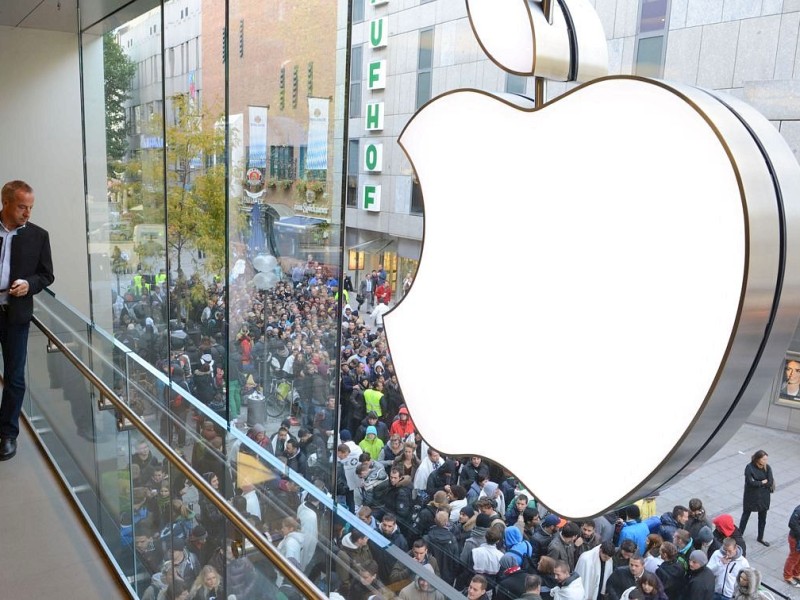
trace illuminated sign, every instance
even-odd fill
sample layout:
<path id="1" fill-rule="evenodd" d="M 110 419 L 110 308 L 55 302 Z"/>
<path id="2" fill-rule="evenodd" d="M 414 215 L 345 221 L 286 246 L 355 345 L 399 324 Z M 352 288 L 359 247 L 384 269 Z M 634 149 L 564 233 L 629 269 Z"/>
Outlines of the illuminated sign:
<path id="1" fill-rule="evenodd" d="M 494 96 L 479 90 L 455 90 L 428 102 L 409 122 L 398 140 L 414 166 L 425 196 L 425 249 L 411 290 L 385 319 L 388 341 L 407 405 L 420 432 L 430 444 L 448 455 L 484 455 L 503 464 L 550 509 L 570 518 L 588 517 L 644 497 L 712 455 L 736 431 L 772 384 L 800 315 L 800 209 L 800 168 L 779 132 L 755 110 L 736 99 L 686 86 L 632 77 L 599 77 L 598 55 L 585 54 L 578 69 L 566 53 L 568 78 L 589 81 L 541 107 L 526 99 Z M 564 54 L 528 39 L 543 21 L 540 3 L 469 0 L 470 20 L 483 49 L 510 72 L 563 71 Z M 428 322 L 455 352 L 437 354 L 433 370 L 430 355 L 420 351 L 419 330 Z M 453 298 L 453 284 L 477 279 L 500 283 L 489 298 L 475 288 Z M 508 304 L 503 329 L 493 331 L 487 317 L 499 296 Z M 561 4 L 588 23 L 586 0 L 569 0 Z M 498 12 L 507 17 L 516 10 L 525 12 L 515 22 L 500 26 Z M 515 55 L 514 48 L 537 49 L 534 58 Z M 445 311 L 430 312 L 444 298 L 450 298 Z M 547 31 L 558 36 L 560 14 Z M 564 20 L 578 41 L 576 21 Z M 513 210 L 499 209 L 513 197 Z"/>

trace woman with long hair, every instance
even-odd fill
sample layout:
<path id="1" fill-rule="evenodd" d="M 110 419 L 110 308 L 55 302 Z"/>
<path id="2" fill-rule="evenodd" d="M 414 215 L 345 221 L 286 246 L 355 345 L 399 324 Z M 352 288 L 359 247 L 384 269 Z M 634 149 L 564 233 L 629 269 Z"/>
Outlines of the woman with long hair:
<path id="1" fill-rule="evenodd" d="M 768 462 L 768 453 L 763 450 L 758 450 L 752 455 L 750 463 L 745 467 L 744 473 L 745 481 L 743 497 L 743 510 L 739 525 L 740 533 L 744 534 L 751 512 L 758 512 L 757 541 L 765 546 L 770 546 L 769 542 L 764 539 L 767 512 L 770 506 L 771 495 L 774 491 L 774 480 L 772 470 Z"/>
<path id="2" fill-rule="evenodd" d="M 669 600 L 664 590 L 662 582 L 655 574 L 645 571 L 639 579 L 636 586 L 642 593 L 645 600 Z"/>
<path id="3" fill-rule="evenodd" d="M 221 578 L 219 573 L 212 565 L 206 565 L 201 569 L 190 590 L 189 597 L 193 600 L 208 600 L 212 598 L 223 599 L 223 587 Z"/>

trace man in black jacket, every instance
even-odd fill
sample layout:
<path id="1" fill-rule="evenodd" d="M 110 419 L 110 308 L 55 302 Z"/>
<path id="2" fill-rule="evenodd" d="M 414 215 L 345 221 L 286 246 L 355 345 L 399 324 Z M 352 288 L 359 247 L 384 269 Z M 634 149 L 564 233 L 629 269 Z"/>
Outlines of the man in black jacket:
<path id="1" fill-rule="evenodd" d="M 644 558 L 639 554 L 635 554 L 629 560 L 629 566 L 616 567 L 609 578 L 606 586 L 607 596 L 608 600 L 619 600 L 624 592 L 629 588 L 635 586 L 638 580 L 644 572 Z"/>
<path id="2" fill-rule="evenodd" d="M 6 183 L 0 193 L 2 208 L 0 212 L 0 341 L 4 365 L 4 385 L 0 410 L 0 460 L 8 460 L 16 454 L 19 429 L 19 416 L 25 392 L 25 368 L 29 327 L 33 312 L 33 295 L 52 284 L 54 279 L 48 231 L 28 221 L 35 201 L 33 191 L 27 183 L 18 180 Z"/>
<path id="3" fill-rule="evenodd" d="M 715 577 L 713 572 L 706 566 L 708 561 L 706 555 L 700 550 L 695 550 L 690 554 L 689 561 L 689 569 L 686 574 L 686 586 L 680 597 L 685 598 L 685 600 L 711 600 L 714 598 L 715 582 Z"/>

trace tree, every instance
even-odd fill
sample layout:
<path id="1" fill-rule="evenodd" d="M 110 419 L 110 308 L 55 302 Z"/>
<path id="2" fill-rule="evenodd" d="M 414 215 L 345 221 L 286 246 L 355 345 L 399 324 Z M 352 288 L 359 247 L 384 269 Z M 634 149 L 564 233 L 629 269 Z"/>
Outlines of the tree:
<path id="1" fill-rule="evenodd" d="M 182 272 L 182 251 L 189 247 L 203 250 L 207 255 L 205 266 L 207 272 L 218 273 L 224 265 L 226 248 L 226 169 L 224 161 L 225 139 L 224 129 L 217 126 L 219 119 L 201 114 L 196 105 L 187 95 L 179 95 L 171 98 L 171 107 L 174 114 L 174 124 L 166 127 L 168 184 L 167 189 L 167 244 L 176 259 L 176 265 L 179 276 Z"/>
<path id="2" fill-rule="evenodd" d="M 109 32 L 105 34 L 103 39 L 105 91 L 106 141 L 110 176 L 113 162 L 123 158 L 128 148 L 124 102 L 128 99 L 132 84 L 132 79 L 136 72 L 136 66 L 123 52 L 113 34 Z"/>

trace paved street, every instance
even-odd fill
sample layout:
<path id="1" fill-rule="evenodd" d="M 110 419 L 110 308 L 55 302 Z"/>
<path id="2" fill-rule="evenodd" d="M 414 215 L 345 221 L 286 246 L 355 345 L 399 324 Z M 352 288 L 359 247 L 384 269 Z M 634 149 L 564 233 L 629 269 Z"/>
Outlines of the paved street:
<path id="1" fill-rule="evenodd" d="M 747 548 L 747 557 L 751 564 L 761 572 L 765 584 L 787 597 L 800 599 L 800 588 L 793 588 L 783 582 L 782 568 L 788 554 L 787 525 L 791 512 L 800 501 L 800 435 L 754 425 L 745 424 L 724 447 L 699 469 L 678 483 L 663 491 L 657 500 L 658 514 L 668 511 L 676 504 L 688 505 L 689 498 L 698 497 L 703 501 L 710 519 L 719 514 L 730 513 L 738 525 L 741 514 L 741 505 L 744 482 L 743 471 L 751 456 L 758 448 L 768 452 L 776 483 L 776 488 L 768 514 L 765 539 L 772 545 L 767 548 L 756 542 L 757 514 L 752 514 L 745 533 Z"/>

